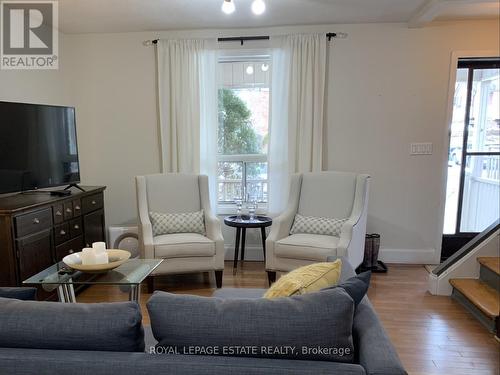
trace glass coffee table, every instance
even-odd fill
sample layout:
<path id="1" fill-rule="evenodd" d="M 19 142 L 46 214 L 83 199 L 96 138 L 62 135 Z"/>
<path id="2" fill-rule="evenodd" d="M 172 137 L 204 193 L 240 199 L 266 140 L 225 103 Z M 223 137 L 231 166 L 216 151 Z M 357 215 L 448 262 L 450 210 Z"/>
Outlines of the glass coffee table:
<path id="1" fill-rule="evenodd" d="M 73 270 L 62 262 L 57 263 L 24 281 L 23 284 L 28 285 L 40 285 L 45 290 L 50 292 L 56 288 L 60 302 L 69 303 L 76 303 L 74 288 L 75 285 L 104 285 L 125 286 L 130 287 L 129 294 L 129 300 L 138 302 L 140 295 L 140 283 L 155 270 L 161 263 L 164 259 L 131 259 L 113 270 L 102 273 L 91 274 Z"/>

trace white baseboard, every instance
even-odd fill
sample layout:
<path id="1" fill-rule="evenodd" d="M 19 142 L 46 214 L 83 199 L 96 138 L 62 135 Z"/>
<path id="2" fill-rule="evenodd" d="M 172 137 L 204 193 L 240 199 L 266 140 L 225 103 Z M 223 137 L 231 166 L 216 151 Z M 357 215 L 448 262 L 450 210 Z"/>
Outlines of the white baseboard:
<path id="1" fill-rule="evenodd" d="M 436 249 L 385 249 L 380 249 L 379 259 L 387 263 L 417 264 L 436 264 L 435 261 Z"/>
<path id="2" fill-rule="evenodd" d="M 254 261 L 264 261 L 263 251 L 261 246 L 253 245 L 249 245 L 245 246 L 245 260 Z M 234 260 L 234 246 L 226 245 L 225 248 L 225 260 L 227 261 Z M 241 260 L 241 252 L 239 256 Z"/>

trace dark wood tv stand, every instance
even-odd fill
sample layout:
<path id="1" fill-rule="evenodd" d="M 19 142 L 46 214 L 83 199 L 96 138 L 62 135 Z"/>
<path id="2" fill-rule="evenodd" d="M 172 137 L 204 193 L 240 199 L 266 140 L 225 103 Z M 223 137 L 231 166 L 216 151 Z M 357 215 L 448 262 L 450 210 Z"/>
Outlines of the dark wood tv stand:
<path id="1" fill-rule="evenodd" d="M 88 247 L 92 242 L 105 241 L 104 194 L 105 187 L 98 187 L 84 186 L 85 192 L 73 188 L 71 195 L 62 197 L 52 196 L 48 194 L 17 194 L 0 197 L 0 286 L 20 286 L 24 280 L 43 270 L 73 252 L 78 252 L 84 247 Z"/>

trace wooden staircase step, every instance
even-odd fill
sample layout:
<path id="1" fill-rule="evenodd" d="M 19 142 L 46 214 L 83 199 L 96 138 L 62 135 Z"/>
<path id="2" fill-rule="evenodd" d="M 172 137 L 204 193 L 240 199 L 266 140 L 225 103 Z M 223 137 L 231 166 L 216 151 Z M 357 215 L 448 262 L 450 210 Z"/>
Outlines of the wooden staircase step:
<path id="1" fill-rule="evenodd" d="M 500 275 L 500 257 L 478 257 L 477 259 L 480 264 L 498 275 Z"/>
<path id="2" fill-rule="evenodd" d="M 497 318 L 500 314 L 500 308 L 499 293 L 484 282 L 476 279 L 462 279 L 459 278 L 455 279 L 450 279 L 450 284 L 461 293 L 473 304 L 487 316 L 492 319 Z"/>

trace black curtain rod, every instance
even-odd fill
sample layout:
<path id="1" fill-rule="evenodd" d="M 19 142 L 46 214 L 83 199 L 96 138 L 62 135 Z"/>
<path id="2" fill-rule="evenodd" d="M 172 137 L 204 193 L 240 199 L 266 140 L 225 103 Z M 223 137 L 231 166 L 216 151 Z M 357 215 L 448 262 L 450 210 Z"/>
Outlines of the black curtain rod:
<path id="1" fill-rule="evenodd" d="M 271 38 L 268 36 L 244 36 L 240 37 L 226 37 L 218 38 L 217 41 L 220 42 L 230 42 L 239 41 L 241 45 L 243 45 L 245 41 L 265 40 L 269 40 Z"/>
<path id="2" fill-rule="evenodd" d="M 218 42 L 231 42 L 238 41 L 243 45 L 245 41 L 265 40 L 269 40 L 271 36 L 242 36 L 240 37 L 222 37 L 217 39 Z M 329 42 L 332 38 L 336 38 L 337 37 L 337 33 L 327 33 L 326 36 Z M 150 41 L 154 44 L 157 44 L 159 39 L 157 39 Z"/>

